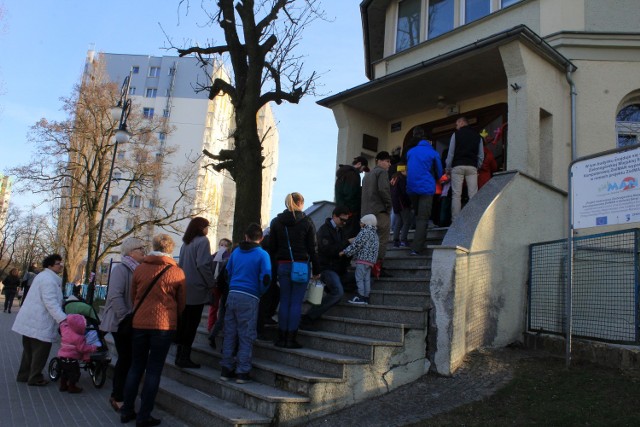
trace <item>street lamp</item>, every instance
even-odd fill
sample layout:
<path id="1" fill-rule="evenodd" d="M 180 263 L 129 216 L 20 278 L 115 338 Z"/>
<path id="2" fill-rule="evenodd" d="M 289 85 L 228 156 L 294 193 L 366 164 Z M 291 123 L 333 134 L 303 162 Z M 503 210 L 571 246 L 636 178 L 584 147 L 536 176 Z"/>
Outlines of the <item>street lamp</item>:
<path id="1" fill-rule="evenodd" d="M 131 71 L 122 84 L 120 94 L 120 98 L 116 106 L 112 108 L 111 112 L 114 121 L 119 121 L 119 125 L 115 135 L 115 141 L 108 179 L 105 192 L 105 196 L 96 244 L 96 251 L 90 280 L 87 291 L 87 303 L 92 304 L 94 298 L 97 268 L 104 223 L 109 199 L 110 186 L 112 178 L 119 143 L 127 143 L 131 135 L 127 130 L 127 120 L 131 110 L 131 101 L 128 96 L 131 77 Z"/>

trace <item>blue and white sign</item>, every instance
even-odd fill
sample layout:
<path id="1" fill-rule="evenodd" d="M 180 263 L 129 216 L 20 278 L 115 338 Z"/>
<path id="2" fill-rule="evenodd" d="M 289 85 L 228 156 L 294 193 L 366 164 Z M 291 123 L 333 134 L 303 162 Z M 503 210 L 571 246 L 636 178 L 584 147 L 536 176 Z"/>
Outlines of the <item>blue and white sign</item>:
<path id="1" fill-rule="evenodd" d="M 571 167 L 573 204 L 573 228 L 575 229 L 608 225 L 627 224 L 640 222 L 640 147 L 631 150 L 619 152 L 577 162 Z"/>

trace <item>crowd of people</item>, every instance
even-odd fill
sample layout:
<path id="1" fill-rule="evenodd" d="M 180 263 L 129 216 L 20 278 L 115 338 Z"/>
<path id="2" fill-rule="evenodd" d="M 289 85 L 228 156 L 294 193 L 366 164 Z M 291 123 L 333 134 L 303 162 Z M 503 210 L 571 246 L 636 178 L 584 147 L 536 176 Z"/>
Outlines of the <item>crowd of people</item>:
<path id="1" fill-rule="evenodd" d="M 185 231 L 177 262 L 173 259 L 174 241 L 168 234 L 155 235 L 151 243 L 151 251 L 147 252 L 148 243 L 135 237 L 125 238 L 120 247 L 121 262 L 112 268 L 100 331 L 112 334 L 117 354 L 109 403 L 119 414 L 122 424 L 136 419 L 137 426 L 155 426 L 161 423 L 152 413 L 165 361 L 172 343 L 176 344 L 175 366 L 185 369 L 198 369 L 201 365 L 192 359 L 192 348 L 204 309 L 208 305 L 209 344 L 216 350 L 218 336 L 222 333 L 221 380 L 242 383 L 251 381 L 253 343 L 258 339 L 266 339 L 266 326 L 277 324 L 274 346 L 299 349 L 298 329 L 316 330 L 323 314 L 342 300 L 347 286 L 355 291 L 348 304 L 369 305 L 372 277 L 392 276 L 383 264 L 391 230 L 395 247 L 410 247 L 410 255 L 419 255 L 423 251 L 430 222 L 441 217 L 433 206 L 447 207 L 439 200 L 451 186 L 451 217 L 455 222 L 461 210 L 463 182 L 471 199 L 496 168 L 487 152 L 484 136 L 471 129 L 463 116 L 456 123 L 447 154 L 443 160 L 419 126 L 413 130 L 413 139 L 402 156 L 382 151 L 375 156 L 375 166 L 370 170 L 366 157 L 355 157 L 351 165 L 341 165 L 336 173 L 335 192 L 336 205 L 332 213 L 317 230 L 304 211 L 304 196 L 295 192 L 286 195 L 285 209 L 274 218 L 266 230 L 252 223 L 244 230 L 244 240 L 234 246 L 228 238 L 220 238 L 216 252 L 212 252 L 208 235 L 210 222 L 202 217 L 192 218 Z M 64 267 L 61 255 L 53 254 L 44 259 L 41 272 L 33 264 L 21 279 L 18 269 L 12 269 L 4 280 L 5 312 L 11 313 L 14 298 L 20 288 L 24 296 L 12 330 L 22 335 L 23 353 L 16 380 L 32 386 L 45 386 L 48 382 L 42 374 L 53 342 L 61 335 L 62 343 L 59 354 L 62 372 L 60 392 L 79 393 L 79 361 L 86 359 L 99 348 L 86 338 L 87 318 L 79 314 L 69 314 L 63 308 L 60 274 Z M 322 300 L 302 313 L 307 285 L 312 278 L 325 284 Z M 414 241 L 408 242 L 408 231 L 414 225 Z M 135 405 L 139 393 L 140 407 Z"/>

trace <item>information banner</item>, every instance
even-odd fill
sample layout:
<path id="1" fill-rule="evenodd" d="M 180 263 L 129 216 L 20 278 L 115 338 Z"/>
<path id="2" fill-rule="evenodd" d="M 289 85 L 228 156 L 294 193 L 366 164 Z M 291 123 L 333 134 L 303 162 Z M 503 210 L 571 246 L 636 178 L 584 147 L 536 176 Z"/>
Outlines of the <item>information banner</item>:
<path id="1" fill-rule="evenodd" d="M 640 189 L 639 185 L 640 175 L 640 147 L 630 150 L 606 155 L 577 162 L 571 166 L 573 205 L 573 229 L 608 225 L 625 224 L 640 222 Z"/>

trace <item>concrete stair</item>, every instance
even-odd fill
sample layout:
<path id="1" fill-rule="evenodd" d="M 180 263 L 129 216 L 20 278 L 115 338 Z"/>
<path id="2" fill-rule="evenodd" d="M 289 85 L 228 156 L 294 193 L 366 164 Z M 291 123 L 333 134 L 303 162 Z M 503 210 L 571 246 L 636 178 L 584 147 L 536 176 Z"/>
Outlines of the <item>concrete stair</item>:
<path id="1" fill-rule="evenodd" d="M 317 322 L 318 331 L 299 330 L 298 339 L 304 347 L 300 349 L 287 349 L 275 347 L 272 341 L 257 340 L 254 345 L 252 383 L 243 384 L 220 380 L 221 338 L 217 339 L 217 350 L 210 347 L 207 338 L 205 314 L 192 349 L 192 360 L 202 364 L 202 369 L 180 369 L 173 362 L 175 349 L 170 349 L 156 403 L 166 411 L 194 426 L 284 426 L 303 425 L 307 421 L 393 389 L 416 379 L 427 372 L 426 341 L 430 300 L 428 288 L 432 248 L 444 238 L 447 229 L 429 230 L 428 245 L 422 256 L 409 256 L 410 249 L 389 247 L 384 264 L 394 277 L 379 278 L 372 282 L 371 305 L 353 305 L 346 302 L 348 295 Z M 266 331 L 273 338 L 276 332 L 275 327 Z"/>

